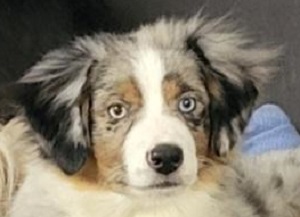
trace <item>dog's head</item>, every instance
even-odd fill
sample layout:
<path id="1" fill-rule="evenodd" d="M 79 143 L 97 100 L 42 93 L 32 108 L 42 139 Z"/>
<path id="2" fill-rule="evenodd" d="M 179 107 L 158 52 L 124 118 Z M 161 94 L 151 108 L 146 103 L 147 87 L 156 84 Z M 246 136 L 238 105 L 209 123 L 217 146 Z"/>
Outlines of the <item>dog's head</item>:
<path id="1" fill-rule="evenodd" d="M 69 46 L 49 53 L 20 80 L 29 87 L 23 102 L 27 116 L 33 127 L 45 141 L 42 147 L 42 153 L 51 159 L 67 174 L 73 174 L 79 171 L 90 156 L 94 156 L 97 167 L 97 178 L 99 183 L 114 184 L 142 190 L 157 188 L 168 188 L 176 186 L 190 186 L 200 179 L 202 172 L 214 164 L 222 164 L 230 152 L 238 142 L 248 119 L 262 83 L 273 70 L 272 63 L 278 54 L 276 49 L 260 49 L 255 46 L 231 25 L 221 19 L 209 21 L 196 17 L 186 20 L 161 20 L 152 25 L 144 26 L 132 33 L 120 35 L 103 34 L 79 39 Z"/>

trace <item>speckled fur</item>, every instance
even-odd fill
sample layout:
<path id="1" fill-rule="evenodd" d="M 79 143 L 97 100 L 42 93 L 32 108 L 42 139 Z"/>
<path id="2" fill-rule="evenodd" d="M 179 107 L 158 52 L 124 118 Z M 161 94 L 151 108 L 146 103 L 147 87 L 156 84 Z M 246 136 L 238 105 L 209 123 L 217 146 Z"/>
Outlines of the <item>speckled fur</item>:
<path id="1" fill-rule="evenodd" d="M 28 90 L 14 101 L 21 106 L 18 116 L 0 128 L 0 215 L 7 217 L 202 217 L 300 217 L 300 197 L 298 188 L 300 181 L 300 150 L 275 152 L 251 158 L 238 156 L 240 138 L 262 85 L 275 70 L 274 63 L 279 53 L 278 48 L 259 48 L 225 18 L 211 20 L 197 16 L 188 19 L 162 19 L 153 24 L 140 27 L 137 31 L 122 35 L 100 34 L 78 39 L 67 47 L 50 52 L 18 82 Z M 168 179 L 181 183 L 178 187 L 167 190 L 155 189 L 141 190 L 144 186 L 159 184 L 164 178 L 155 174 L 138 159 L 157 142 L 178 142 L 186 156 L 183 167 Z M 106 114 L 110 104 L 120 101 L 130 108 L 130 112 L 122 121 L 112 119 Z M 185 93 L 196 98 L 197 109 L 188 115 L 178 113 L 177 102 Z"/>

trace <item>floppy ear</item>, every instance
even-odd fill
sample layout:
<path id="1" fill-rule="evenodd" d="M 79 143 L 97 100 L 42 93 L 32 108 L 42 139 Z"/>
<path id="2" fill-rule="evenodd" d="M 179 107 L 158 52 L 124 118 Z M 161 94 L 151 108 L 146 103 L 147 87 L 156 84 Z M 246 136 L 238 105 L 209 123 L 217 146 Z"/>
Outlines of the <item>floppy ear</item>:
<path id="1" fill-rule="evenodd" d="M 201 20 L 201 27 L 189 36 L 186 42 L 188 50 L 192 50 L 196 57 L 199 67 L 199 74 L 205 84 L 208 93 L 210 98 L 209 110 L 210 148 L 213 154 L 221 157 L 226 155 L 239 141 L 243 131 L 251 114 L 252 109 L 258 96 L 260 88 L 264 82 L 276 68 L 271 65 L 279 54 L 279 49 L 262 49 L 250 47 L 251 45 L 250 40 L 245 39 L 242 34 L 233 30 L 229 24 L 228 29 L 226 25 L 219 20 L 212 23 L 203 24 Z"/>
<path id="2" fill-rule="evenodd" d="M 88 50 L 75 44 L 64 49 L 56 50 L 44 56 L 42 60 L 32 68 L 29 71 L 20 81 L 24 86 L 26 90 L 22 96 L 21 103 L 24 107 L 25 113 L 34 130 L 40 134 L 45 142 L 42 146 L 43 155 L 54 160 L 63 171 L 68 174 L 72 174 L 78 171 L 83 165 L 88 157 L 90 145 L 90 127 L 91 123 L 90 114 L 91 99 L 90 82 L 90 74 L 94 60 L 90 56 Z"/>

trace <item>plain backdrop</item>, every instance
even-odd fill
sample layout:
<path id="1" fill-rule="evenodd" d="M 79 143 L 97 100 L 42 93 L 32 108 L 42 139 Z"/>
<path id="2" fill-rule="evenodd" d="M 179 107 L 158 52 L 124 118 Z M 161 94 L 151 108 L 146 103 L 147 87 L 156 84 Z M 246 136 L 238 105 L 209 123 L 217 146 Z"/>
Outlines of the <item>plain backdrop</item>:
<path id="1" fill-rule="evenodd" d="M 194 14 L 203 7 L 204 13 L 214 17 L 223 15 L 231 11 L 235 19 L 242 25 L 247 27 L 258 41 L 285 46 L 285 52 L 280 61 L 280 72 L 266 89 L 268 93 L 264 95 L 262 102 L 274 102 L 280 105 L 287 113 L 295 124 L 300 128 L 300 49 L 300 0 L 205 0 L 83 0 L 0 0 L 0 84 L 13 81 L 19 77 L 47 51 L 62 45 L 71 40 L 77 35 L 92 34 L 99 31 L 126 32 L 143 23 L 150 22 L 161 16 L 185 16 Z"/>

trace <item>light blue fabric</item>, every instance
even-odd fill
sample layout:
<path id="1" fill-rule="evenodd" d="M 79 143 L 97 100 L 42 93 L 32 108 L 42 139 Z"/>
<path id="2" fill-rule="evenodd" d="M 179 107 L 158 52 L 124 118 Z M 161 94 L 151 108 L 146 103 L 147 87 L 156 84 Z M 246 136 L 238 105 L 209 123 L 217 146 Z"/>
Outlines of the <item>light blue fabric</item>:
<path id="1" fill-rule="evenodd" d="M 267 104 L 260 107 L 256 110 L 253 113 L 249 123 L 245 130 L 244 141 L 242 148 L 242 152 L 246 154 L 253 155 L 260 154 L 268 151 L 275 150 L 279 150 L 295 148 L 300 146 L 300 135 L 292 124 L 290 120 L 283 110 L 277 106 L 272 104 Z"/>

